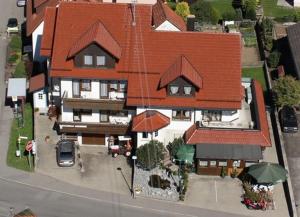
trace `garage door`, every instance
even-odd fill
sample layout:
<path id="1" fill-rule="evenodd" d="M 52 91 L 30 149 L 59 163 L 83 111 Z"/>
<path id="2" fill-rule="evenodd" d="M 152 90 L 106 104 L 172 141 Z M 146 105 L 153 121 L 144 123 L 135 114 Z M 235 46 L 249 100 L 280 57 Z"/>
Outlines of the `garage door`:
<path id="1" fill-rule="evenodd" d="M 105 145 L 105 135 L 101 134 L 83 134 L 82 137 L 82 143 L 85 144 L 101 145 Z"/>

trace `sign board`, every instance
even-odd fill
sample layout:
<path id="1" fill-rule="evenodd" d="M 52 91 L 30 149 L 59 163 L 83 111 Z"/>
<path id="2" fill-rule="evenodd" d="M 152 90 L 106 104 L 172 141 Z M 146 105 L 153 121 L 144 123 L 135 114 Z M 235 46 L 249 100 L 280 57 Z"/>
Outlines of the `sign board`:
<path id="1" fill-rule="evenodd" d="M 29 152 L 32 150 L 33 146 L 33 145 L 32 141 L 28 141 L 28 143 L 26 145 L 25 150 Z"/>

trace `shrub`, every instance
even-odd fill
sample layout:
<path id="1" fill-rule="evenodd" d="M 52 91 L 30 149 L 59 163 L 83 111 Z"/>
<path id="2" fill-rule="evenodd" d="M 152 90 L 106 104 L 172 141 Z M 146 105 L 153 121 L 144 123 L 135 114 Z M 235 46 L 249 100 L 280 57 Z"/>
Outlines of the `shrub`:
<path id="1" fill-rule="evenodd" d="M 13 53 L 9 56 L 8 61 L 8 63 L 12 63 L 10 64 L 15 63 L 16 63 L 19 58 L 19 55 L 17 53 Z"/>
<path id="2" fill-rule="evenodd" d="M 167 1 L 168 6 L 174 11 L 176 10 L 176 3 L 172 1 Z"/>
<path id="3" fill-rule="evenodd" d="M 164 149 L 164 147 L 162 143 L 156 140 L 152 140 L 149 142 L 142 146 L 137 149 L 137 164 L 143 168 L 149 170 L 155 168 L 160 163 L 163 158 L 164 154 L 163 155 Z"/>
<path id="4" fill-rule="evenodd" d="M 20 51 L 22 47 L 22 44 L 21 37 L 17 35 L 14 35 L 11 39 L 10 44 L 9 42 L 9 46 L 12 50 L 19 51 Z"/>
<path id="5" fill-rule="evenodd" d="M 189 6 L 187 2 L 181 2 L 177 4 L 176 7 L 176 14 L 180 16 L 181 16 L 185 21 L 187 17 L 190 13 L 190 11 Z"/>
<path id="6" fill-rule="evenodd" d="M 273 40 L 272 36 L 266 36 L 264 42 L 264 48 L 268 51 L 270 51 L 273 47 Z"/>
<path id="7" fill-rule="evenodd" d="M 216 9 L 210 4 L 210 2 L 205 1 L 201 0 L 197 0 L 196 2 L 192 4 L 190 9 L 191 9 L 192 14 L 194 14 L 199 22 L 216 24 L 219 20 L 220 19 L 220 15 Z"/>
<path id="8" fill-rule="evenodd" d="M 178 150 L 178 149 L 181 145 L 185 145 L 185 143 L 182 137 L 178 137 L 180 138 L 175 138 L 171 143 L 170 141 L 168 145 L 167 146 L 168 151 L 169 149 L 170 154 L 174 159 L 176 154 Z"/>
<path id="9" fill-rule="evenodd" d="M 281 54 L 279 51 L 275 50 L 271 52 L 268 58 L 268 65 L 273 68 L 277 67 L 280 60 Z"/>
<path id="10" fill-rule="evenodd" d="M 14 78 L 26 78 L 27 74 L 26 76 L 25 66 L 23 62 L 22 61 L 18 63 L 16 67 L 15 71 L 13 75 Z"/>

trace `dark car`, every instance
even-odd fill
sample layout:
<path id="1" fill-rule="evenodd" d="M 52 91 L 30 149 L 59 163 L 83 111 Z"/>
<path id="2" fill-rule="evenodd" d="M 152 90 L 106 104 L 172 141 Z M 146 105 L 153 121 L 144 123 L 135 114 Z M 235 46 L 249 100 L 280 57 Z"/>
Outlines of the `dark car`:
<path id="1" fill-rule="evenodd" d="M 56 154 L 57 162 L 58 166 L 63 167 L 69 167 L 74 165 L 75 161 L 75 144 L 73 141 L 67 140 L 61 140 L 57 143 L 56 148 Z"/>
<path id="2" fill-rule="evenodd" d="M 285 106 L 281 109 L 280 114 L 280 118 L 282 131 L 287 133 L 289 132 L 293 133 L 298 131 L 298 124 L 296 114 L 294 108 L 289 106 Z"/>

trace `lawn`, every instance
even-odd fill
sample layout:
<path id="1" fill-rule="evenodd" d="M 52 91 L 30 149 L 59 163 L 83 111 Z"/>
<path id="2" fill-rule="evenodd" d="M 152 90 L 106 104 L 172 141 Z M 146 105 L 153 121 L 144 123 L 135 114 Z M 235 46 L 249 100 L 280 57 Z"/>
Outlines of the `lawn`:
<path id="1" fill-rule="evenodd" d="M 233 7 L 232 6 L 232 0 L 205 0 L 209 2 L 210 2 L 213 7 L 218 11 L 221 16 L 226 12 L 226 13 L 230 12 L 235 13 L 235 11 Z"/>
<path id="2" fill-rule="evenodd" d="M 248 77 L 258 80 L 262 86 L 264 91 L 266 91 L 266 83 L 264 73 L 264 71 L 262 67 L 259 67 L 255 68 L 243 68 L 242 71 L 242 76 L 244 77 Z"/>
<path id="3" fill-rule="evenodd" d="M 264 11 L 264 15 L 266 16 L 277 17 L 281 17 L 285 16 L 290 15 L 296 11 L 299 11 L 300 13 L 300 9 L 289 8 L 280 6 L 277 6 L 277 0 L 261 0 L 261 3 L 263 7 Z"/>
<path id="4" fill-rule="evenodd" d="M 17 142 L 18 136 L 27 136 L 30 141 L 33 137 L 32 107 L 28 102 L 25 106 L 24 119 L 24 127 L 22 128 L 18 128 L 18 123 L 17 119 L 14 119 L 13 122 L 10 135 L 9 146 L 7 154 L 7 165 L 15 168 L 27 171 L 33 171 L 33 169 L 30 169 L 28 164 L 28 160 L 26 156 L 24 156 L 25 144 L 26 144 L 28 140 L 22 140 L 21 145 L 21 150 L 22 156 L 21 158 L 17 157 L 16 158 Z"/>

